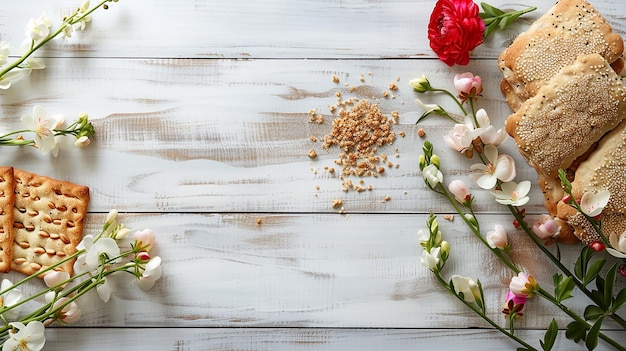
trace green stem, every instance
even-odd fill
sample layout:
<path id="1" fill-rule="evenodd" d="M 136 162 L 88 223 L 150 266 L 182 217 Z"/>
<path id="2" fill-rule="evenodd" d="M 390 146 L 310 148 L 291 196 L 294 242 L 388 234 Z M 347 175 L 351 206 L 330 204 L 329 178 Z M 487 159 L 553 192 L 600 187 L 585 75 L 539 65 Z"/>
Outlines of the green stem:
<path id="1" fill-rule="evenodd" d="M 439 271 L 435 271 L 433 272 L 441 286 L 443 286 L 446 290 L 454 295 L 458 299 L 477 314 L 484 320 L 499 331 L 518 343 L 523 346 L 529 351 L 537 351 L 535 348 L 496 323 L 492 320 L 480 309 L 475 305 L 469 303 L 459 296 L 441 276 Z"/>
<path id="2" fill-rule="evenodd" d="M 84 14 L 79 17 L 75 19 L 76 14 L 77 15 L 78 11 L 64 20 L 60 27 L 53 33 L 47 37 L 37 44 L 32 46 L 29 51 L 25 53 L 18 59 L 1 71 L 0 72 L 0 81 L 5 74 L 14 69 L 20 65 L 36 51 L 42 47 L 51 40 L 57 36 L 68 26 L 76 23 L 82 20 L 97 9 L 101 7 L 106 3 L 113 0 L 103 0 L 98 4 Z"/>
<path id="3" fill-rule="evenodd" d="M 452 98 L 461 110 L 466 117 L 467 113 L 465 109 L 459 100 L 451 93 L 448 90 L 436 88 L 431 88 L 431 91 L 442 92 L 446 94 Z"/>
<path id="4" fill-rule="evenodd" d="M 586 328 L 588 331 L 591 327 L 586 320 L 582 318 L 572 311 L 566 306 L 561 303 L 553 296 L 542 288 L 540 288 L 536 291 L 538 295 L 554 304 L 554 305 L 558 307 L 569 316 L 576 321 L 586 326 Z M 605 341 L 618 350 L 626 351 L 626 347 L 623 346 L 601 332 L 600 331 L 599 337 Z"/>
<path id="5" fill-rule="evenodd" d="M 564 265 L 562 263 L 551 251 L 547 249 L 543 243 L 532 231 L 532 230 L 524 220 L 521 214 L 511 205 L 507 206 L 516 219 L 518 223 L 535 244 L 557 267 L 560 270 L 566 275 L 572 278 L 573 281 L 579 290 L 583 292 L 587 297 L 597 305 L 600 305 L 597 299 L 596 295 L 592 294 L 580 280 Z M 608 316 L 617 323 L 624 329 L 626 329 L 626 321 L 618 315 L 614 313 L 612 313 Z"/>

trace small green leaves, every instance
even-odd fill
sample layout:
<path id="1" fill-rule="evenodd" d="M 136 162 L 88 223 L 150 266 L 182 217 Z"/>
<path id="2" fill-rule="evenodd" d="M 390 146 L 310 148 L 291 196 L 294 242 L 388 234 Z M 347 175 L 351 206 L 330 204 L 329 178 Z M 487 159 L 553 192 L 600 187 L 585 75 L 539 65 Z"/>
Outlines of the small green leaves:
<path id="1" fill-rule="evenodd" d="M 544 351 L 548 351 L 551 350 L 555 343 L 558 332 L 558 326 L 557 322 L 553 319 L 548 328 L 544 337 L 544 341 L 540 341 L 541 346 Z"/>
<path id="2" fill-rule="evenodd" d="M 536 10 L 536 7 L 530 7 L 523 10 L 506 12 L 489 4 L 482 2 L 481 6 L 484 11 L 478 14 L 483 20 L 485 24 L 485 30 L 483 35 L 484 39 L 497 29 L 503 30 L 521 16 L 532 11 Z"/>
<path id="3" fill-rule="evenodd" d="M 600 330 L 604 317 L 602 316 L 595 322 L 589 331 L 585 339 L 585 344 L 588 350 L 592 350 L 596 348 L 598 344 L 598 340 L 600 332 Z"/>
<path id="4" fill-rule="evenodd" d="M 577 321 L 573 321 L 567 325 L 566 334 L 566 338 L 570 339 L 577 343 L 578 342 L 585 339 L 588 327 L 585 323 Z"/>
<path id="5" fill-rule="evenodd" d="M 572 277 L 563 278 L 563 274 L 556 273 L 553 277 L 555 296 L 558 302 L 561 302 L 571 297 L 572 297 L 572 292 L 575 287 L 575 283 Z"/>

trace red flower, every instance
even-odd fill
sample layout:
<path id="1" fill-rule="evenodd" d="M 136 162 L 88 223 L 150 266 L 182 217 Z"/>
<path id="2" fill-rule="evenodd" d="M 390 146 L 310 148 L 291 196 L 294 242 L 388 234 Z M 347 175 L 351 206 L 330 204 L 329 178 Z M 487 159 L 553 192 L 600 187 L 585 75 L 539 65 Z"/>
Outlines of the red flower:
<path id="1" fill-rule="evenodd" d="M 469 64 L 470 52 L 483 42 L 483 35 L 485 28 L 484 22 L 479 15 L 479 7 L 471 0 L 438 0 L 431 15 L 428 30 L 428 37 L 430 41 L 430 46 L 438 56 L 440 60 L 450 66 L 457 64 L 464 65 Z"/>

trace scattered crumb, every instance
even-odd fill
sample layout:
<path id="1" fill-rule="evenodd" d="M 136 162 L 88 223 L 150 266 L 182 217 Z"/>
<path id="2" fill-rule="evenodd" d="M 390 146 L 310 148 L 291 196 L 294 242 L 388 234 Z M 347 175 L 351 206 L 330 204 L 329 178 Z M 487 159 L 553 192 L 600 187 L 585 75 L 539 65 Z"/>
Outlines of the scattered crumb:
<path id="1" fill-rule="evenodd" d="M 406 135 L 407 134 L 403 131 L 398 133 L 402 138 L 403 136 L 403 139 Z"/>
<path id="2" fill-rule="evenodd" d="M 328 170 L 328 171 L 330 174 L 334 174 L 335 173 L 335 169 L 332 167 L 331 166 Z"/>
<path id="3" fill-rule="evenodd" d="M 384 91 L 382 95 L 385 99 L 386 98 L 389 96 L 389 93 L 386 91 Z"/>
<path id="4" fill-rule="evenodd" d="M 396 78 L 396 81 L 400 82 L 398 81 L 400 81 L 400 77 L 398 75 Z"/>
<path id="5" fill-rule="evenodd" d="M 263 221 L 262 218 L 258 217 L 256 219 L 256 223 L 257 225 L 261 225 Z"/>
<path id="6" fill-rule="evenodd" d="M 311 158 L 315 158 L 317 157 L 317 153 L 315 149 L 311 149 L 308 154 L 309 157 Z"/>
<path id="7" fill-rule="evenodd" d="M 341 214 L 345 214 L 346 212 L 344 207 L 341 207 L 338 213 Z"/>
<path id="8" fill-rule="evenodd" d="M 389 89 L 389 90 L 393 91 L 398 90 L 398 88 L 397 84 L 396 84 L 393 82 L 391 82 L 388 87 Z"/>
<path id="9" fill-rule="evenodd" d="M 365 80 L 365 78 L 363 74 L 361 74 L 359 80 L 362 82 L 366 81 Z"/>
<path id="10" fill-rule="evenodd" d="M 310 141 L 313 142 L 317 142 L 317 137 L 312 135 L 311 137 L 310 135 Z"/>
<path id="11" fill-rule="evenodd" d="M 332 77 L 332 81 L 335 83 L 339 83 L 340 81 L 339 77 L 337 75 L 333 75 Z"/>
<path id="12" fill-rule="evenodd" d="M 454 219 L 454 215 L 447 214 L 449 215 L 444 215 L 442 216 L 444 220 L 451 221 L 455 220 Z"/>
<path id="13" fill-rule="evenodd" d="M 343 201 L 340 199 L 334 199 L 331 204 L 332 206 L 332 208 L 336 209 L 342 206 L 343 205 Z"/>
<path id="14" fill-rule="evenodd" d="M 423 128 L 419 128 L 417 132 L 418 136 L 423 138 L 426 134 L 425 130 Z"/>

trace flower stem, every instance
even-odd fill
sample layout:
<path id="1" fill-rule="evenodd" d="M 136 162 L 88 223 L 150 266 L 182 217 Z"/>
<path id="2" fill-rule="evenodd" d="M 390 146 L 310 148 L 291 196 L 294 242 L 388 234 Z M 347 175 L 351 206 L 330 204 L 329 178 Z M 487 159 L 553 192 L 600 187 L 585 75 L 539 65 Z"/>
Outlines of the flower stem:
<path id="1" fill-rule="evenodd" d="M 587 297 L 597 305 L 599 305 L 597 298 L 597 296 L 587 289 L 585 285 L 550 251 L 545 246 L 541 241 L 532 231 L 524 220 L 521 214 L 511 205 L 507 206 L 522 228 L 535 244 L 557 267 L 560 270 L 566 275 L 572 278 L 573 281 L 579 290 L 583 292 Z M 614 313 L 612 313 L 608 316 L 617 323 L 624 329 L 626 329 L 626 321 L 618 315 Z"/>
<path id="2" fill-rule="evenodd" d="M 523 346 L 529 351 L 536 351 L 536 349 L 526 342 L 504 328 L 495 322 L 490 318 L 480 309 L 475 305 L 467 302 L 452 289 L 448 283 L 444 280 L 439 271 L 434 271 L 434 274 L 441 286 L 442 286 L 477 314 L 484 320 L 499 331 L 518 343 Z"/>
<path id="3" fill-rule="evenodd" d="M 459 100 L 451 93 L 447 90 L 438 88 L 432 88 L 431 91 L 443 92 L 452 98 L 458 106 L 462 112 L 465 117 L 467 114 L 467 112 Z"/>

